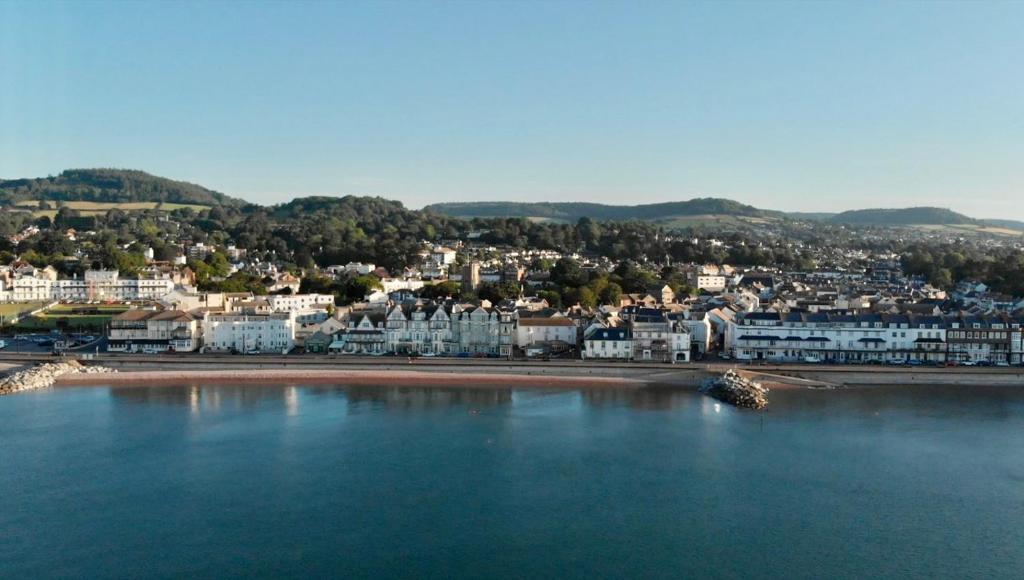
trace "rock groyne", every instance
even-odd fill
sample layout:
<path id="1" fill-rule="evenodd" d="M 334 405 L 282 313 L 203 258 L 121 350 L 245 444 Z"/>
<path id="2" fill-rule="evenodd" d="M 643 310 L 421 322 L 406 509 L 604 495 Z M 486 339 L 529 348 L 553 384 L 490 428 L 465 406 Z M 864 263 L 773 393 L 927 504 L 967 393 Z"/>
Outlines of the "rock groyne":
<path id="1" fill-rule="evenodd" d="M 84 373 L 88 374 L 117 372 L 116 370 L 100 366 L 84 366 L 75 360 L 52 363 L 45 363 L 12 374 L 0 379 L 0 396 L 14 393 L 51 387 L 63 375 Z"/>
<path id="2" fill-rule="evenodd" d="M 709 378 L 700 387 L 701 392 L 721 401 L 731 404 L 738 407 L 758 410 L 765 408 L 768 404 L 767 394 L 769 389 L 754 381 L 743 377 L 733 369 L 729 369 L 722 376 Z"/>

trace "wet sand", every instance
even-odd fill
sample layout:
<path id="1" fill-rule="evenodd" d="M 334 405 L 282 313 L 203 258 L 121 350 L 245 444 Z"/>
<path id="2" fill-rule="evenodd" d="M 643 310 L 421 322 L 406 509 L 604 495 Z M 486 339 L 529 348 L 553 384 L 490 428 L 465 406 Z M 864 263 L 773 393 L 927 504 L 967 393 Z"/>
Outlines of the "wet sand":
<path id="1" fill-rule="evenodd" d="M 508 386 L 546 388 L 638 388 L 648 385 L 650 381 L 628 378 L 561 375 L 538 375 L 468 372 L 449 373 L 418 371 L 379 371 L 348 369 L 286 369 L 282 370 L 212 370 L 194 371 L 168 370 L 134 371 L 100 374 L 78 374 L 62 376 L 54 386 L 133 386 L 143 388 L 150 386 L 202 382 L 209 383 L 245 383 L 260 384 L 285 382 L 310 384 L 319 383 L 343 383 L 348 384 L 394 386 L 503 388 Z"/>

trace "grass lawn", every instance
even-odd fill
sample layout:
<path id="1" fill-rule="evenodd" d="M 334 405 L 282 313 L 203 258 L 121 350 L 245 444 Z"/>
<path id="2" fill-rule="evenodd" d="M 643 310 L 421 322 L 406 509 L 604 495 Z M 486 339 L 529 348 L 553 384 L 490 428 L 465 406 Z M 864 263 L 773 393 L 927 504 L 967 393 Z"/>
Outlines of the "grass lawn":
<path id="1" fill-rule="evenodd" d="M 39 308 L 46 303 L 41 302 L 35 302 L 31 303 L 0 303 L 0 316 L 3 316 L 5 319 L 23 312 L 30 312 Z"/>
<path id="2" fill-rule="evenodd" d="M 62 315 L 60 316 L 33 316 L 21 320 L 13 327 L 18 330 L 29 331 L 50 330 L 58 328 L 65 328 L 71 330 L 85 329 L 94 330 L 101 330 L 110 320 L 113 315 Z"/>
<path id="3" fill-rule="evenodd" d="M 130 309 L 130 306 L 119 304 L 59 304 L 47 310 L 45 315 L 49 317 L 56 316 L 81 315 L 116 315 Z"/>
<path id="4" fill-rule="evenodd" d="M 20 331 L 31 331 L 50 330 L 59 328 L 91 330 L 101 330 L 110 320 L 114 316 L 128 310 L 129 306 L 121 304 L 64 304 L 54 306 L 43 314 L 24 318 L 12 327 Z"/>

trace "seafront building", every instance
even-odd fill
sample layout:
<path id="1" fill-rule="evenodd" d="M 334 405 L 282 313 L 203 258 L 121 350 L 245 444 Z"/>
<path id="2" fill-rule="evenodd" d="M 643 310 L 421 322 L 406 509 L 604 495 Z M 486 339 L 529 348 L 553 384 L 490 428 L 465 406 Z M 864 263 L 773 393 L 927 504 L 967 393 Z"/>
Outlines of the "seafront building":
<path id="1" fill-rule="evenodd" d="M 167 352 L 191 352 L 197 350 L 200 344 L 200 326 L 198 320 L 187 312 L 176 310 L 130 310 L 111 318 L 108 335 L 108 350 L 114 352 L 139 352 L 153 354 Z"/>
<path id="2" fill-rule="evenodd" d="M 295 313 L 258 313 L 251 311 L 239 312 L 208 312 L 202 322 L 203 350 L 208 352 L 271 353 L 286 354 L 295 347 Z"/>
<path id="3" fill-rule="evenodd" d="M 584 335 L 580 358 L 650 362 L 689 362 L 695 348 L 689 326 L 686 321 L 671 317 L 667 311 L 655 308 L 642 307 L 625 309 L 625 316 L 617 327 L 596 326 Z"/>
<path id="4" fill-rule="evenodd" d="M 815 362 L 905 362 L 938 363 L 945 362 L 970 363 L 1021 364 L 1024 351 L 1024 319 L 1005 316 L 987 316 L 975 317 L 931 315 L 755 312 L 739 314 L 726 328 L 727 349 L 740 361 Z"/>

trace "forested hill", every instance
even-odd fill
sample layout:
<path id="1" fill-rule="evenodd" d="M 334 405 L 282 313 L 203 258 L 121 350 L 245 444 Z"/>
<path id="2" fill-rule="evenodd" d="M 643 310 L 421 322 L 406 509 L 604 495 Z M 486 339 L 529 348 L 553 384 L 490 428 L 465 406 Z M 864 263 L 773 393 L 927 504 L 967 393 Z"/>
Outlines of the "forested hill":
<path id="1" fill-rule="evenodd" d="M 622 206 L 593 203 L 523 202 L 461 202 L 432 204 L 423 209 L 452 217 L 467 218 L 527 218 L 551 220 L 574 223 L 583 217 L 601 221 L 619 221 L 634 220 L 668 222 L 674 218 L 692 216 L 722 216 L 787 218 L 793 220 L 864 226 L 967 225 L 980 226 L 984 225 L 1020 229 L 1024 223 L 1007 220 L 989 220 L 975 219 L 948 209 L 933 207 L 917 207 L 894 209 L 867 209 L 846 211 L 839 213 L 790 213 L 761 209 L 731 200 L 718 198 L 696 198 L 688 201 Z"/>
<path id="2" fill-rule="evenodd" d="M 686 201 L 626 206 L 609 205 L 596 203 L 552 202 L 523 203 L 519 202 L 484 202 L 442 203 L 430 205 L 423 209 L 455 217 L 515 217 L 538 218 L 574 222 L 583 217 L 599 220 L 660 220 L 680 216 L 723 215 L 756 217 L 781 216 L 781 213 L 763 210 L 731 200 L 718 198 L 698 198 Z"/>
<path id="3" fill-rule="evenodd" d="M 0 205 L 11 205 L 30 200 L 107 202 L 118 203 L 145 202 L 158 202 L 213 206 L 244 206 L 246 202 L 195 184 L 154 176 L 141 171 L 118 169 L 73 169 L 64 171 L 55 177 L 23 179 L 0 180 Z"/>
<path id="4" fill-rule="evenodd" d="M 914 207 L 899 209 L 869 209 L 845 211 L 830 217 L 829 222 L 854 225 L 873 225 L 877 226 L 896 225 L 958 225 L 975 224 L 979 221 L 945 208 L 929 207 Z"/>

